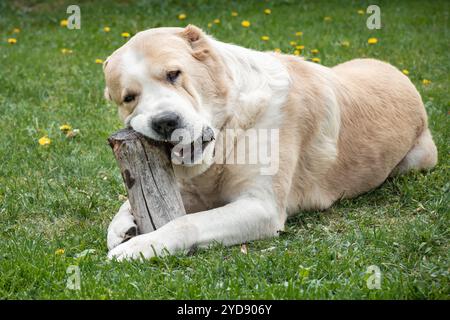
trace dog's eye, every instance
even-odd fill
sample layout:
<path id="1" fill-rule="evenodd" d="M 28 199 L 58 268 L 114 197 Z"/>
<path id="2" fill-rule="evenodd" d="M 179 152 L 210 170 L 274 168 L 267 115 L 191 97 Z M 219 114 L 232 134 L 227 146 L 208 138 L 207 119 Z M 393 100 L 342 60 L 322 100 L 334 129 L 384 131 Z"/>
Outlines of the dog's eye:
<path id="1" fill-rule="evenodd" d="M 128 95 L 126 95 L 123 100 L 125 103 L 129 103 L 135 100 L 136 96 L 137 95 L 130 94 Z"/>
<path id="2" fill-rule="evenodd" d="M 180 69 L 175 71 L 171 71 L 167 72 L 167 76 L 166 74 L 167 80 L 168 82 L 173 83 L 175 82 L 181 73 Z"/>

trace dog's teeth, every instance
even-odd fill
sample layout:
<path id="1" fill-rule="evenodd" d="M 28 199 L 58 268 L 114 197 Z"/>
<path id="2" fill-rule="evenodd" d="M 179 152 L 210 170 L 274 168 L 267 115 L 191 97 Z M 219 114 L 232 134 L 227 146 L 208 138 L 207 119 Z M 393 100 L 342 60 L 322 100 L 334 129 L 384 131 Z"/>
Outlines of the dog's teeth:
<path id="1" fill-rule="evenodd" d="M 174 155 L 178 157 L 181 157 L 181 152 L 179 151 L 174 151 Z"/>

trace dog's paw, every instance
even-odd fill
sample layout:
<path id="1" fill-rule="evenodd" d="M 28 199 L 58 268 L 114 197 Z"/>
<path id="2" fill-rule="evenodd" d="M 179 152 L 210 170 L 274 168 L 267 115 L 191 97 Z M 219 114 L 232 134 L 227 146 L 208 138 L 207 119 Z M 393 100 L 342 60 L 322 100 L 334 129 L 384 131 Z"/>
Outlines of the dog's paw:
<path id="1" fill-rule="evenodd" d="M 140 235 L 130 239 L 130 240 L 119 245 L 109 251 L 108 255 L 108 259 L 112 260 L 115 259 L 119 261 L 128 260 L 133 260 L 142 258 L 147 259 L 156 256 L 160 256 L 167 252 L 166 247 L 163 243 L 155 240 L 152 232 L 148 234 Z"/>
<path id="2" fill-rule="evenodd" d="M 128 207 L 124 205 L 116 216 L 110 224 L 107 235 L 107 245 L 109 250 L 110 250 L 116 247 L 120 244 L 129 240 L 134 237 L 138 235 L 138 229 L 133 217 L 129 211 Z"/>
<path id="3" fill-rule="evenodd" d="M 127 241 L 136 236 L 137 236 L 137 226 L 133 224 L 128 224 L 116 229 L 111 229 L 108 231 L 107 240 L 107 246 L 109 250 L 110 250 Z"/>

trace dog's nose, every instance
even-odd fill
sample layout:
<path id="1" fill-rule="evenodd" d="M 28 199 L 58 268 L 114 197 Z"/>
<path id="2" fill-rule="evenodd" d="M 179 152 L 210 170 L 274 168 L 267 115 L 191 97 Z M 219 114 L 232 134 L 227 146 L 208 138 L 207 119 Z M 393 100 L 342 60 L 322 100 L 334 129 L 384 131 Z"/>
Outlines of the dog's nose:
<path id="1" fill-rule="evenodd" d="M 160 114 L 153 117 L 151 121 L 151 126 L 154 131 L 166 139 L 170 139 L 171 135 L 175 129 L 180 128 L 181 124 L 181 120 L 179 115 L 174 112 L 164 112 Z"/>

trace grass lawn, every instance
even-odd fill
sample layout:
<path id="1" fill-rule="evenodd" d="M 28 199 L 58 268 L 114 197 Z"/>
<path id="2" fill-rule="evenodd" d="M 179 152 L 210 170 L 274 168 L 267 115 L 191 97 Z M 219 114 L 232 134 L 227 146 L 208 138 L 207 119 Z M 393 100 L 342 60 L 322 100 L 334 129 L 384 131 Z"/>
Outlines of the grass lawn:
<path id="1" fill-rule="evenodd" d="M 191 1 L 100 1 L 76 1 L 81 9 L 81 30 L 70 30 L 60 26 L 60 20 L 67 18 L 66 7 L 75 1 L 18 1 L 0 1 L 0 299 L 139 299 L 212 298 L 336 299 L 341 298 L 450 299 L 449 258 L 449 141 L 450 137 L 449 54 L 449 1 L 380 1 L 382 30 L 369 30 L 366 26 L 367 14 L 358 14 L 371 3 L 364 1 Z M 105 138 L 120 127 L 116 109 L 103 99 L 104 80 L 101 64 L 96 64 L 96 59 L 104 59 L 127 40 L 121 36 L 122 31 L 133 34 L 140 30 L 161 26 L 183 26 L 194 23 L 221 40 L 260 50 L 280 49 L 284 52 L 294 53 L 293 41 L 305 46 L 301 54 L 307 58 L 318 57 L 323 65 L 330 66 L 358 57 L 372 57 L 387 61 L 401 69 L 406 69 L 421 94 L 429 116 L 430 127 L 439 151 L 439 165 L 429 173 L 412 173 L 389 180 L 377 189 L 356 199 L 342 201 L 325 212 L 301 212 L 288 222 L 286 230 L 279 238 L 249 243 L 247 255 L 241 253 L 239 246 L 226 248 L 218 245 L 191 255 L 156 258 L 146 262 L 107 262 L 106 228 L 122 202 L 125 192 L 118 168 Z M 72 265 L 79 266 L 81 273 L 81 290 L 66 289 L 67 268 Z M 365 283 L 369 276 L 366 271 L 373 264 L 381 270 L 381 289 L 369 289 Z M 69 124 L 80 131 L 74 138 L 67 138 L 58 128 L 63 124 Z M 37 140 L 47 135 L 51 145 L 41 146 Z M 83 257 L 76 256 L 88 248 L 96 251 Z M 241 27 L 242 20 L 250 20 L 250 28 Z M 373 36 L 379 42 L 370 46 L 367 40 Z M 18 39 L 16 44 L 7 43 L 9 38 Z M 186 20 L 177 19 L 180 13 L 186 14 Z M 271 14 L 263 13 L 266 8 L 271 8 Z M 261 36 L 270 36 L 268 41 L 261 40 Z"/>

